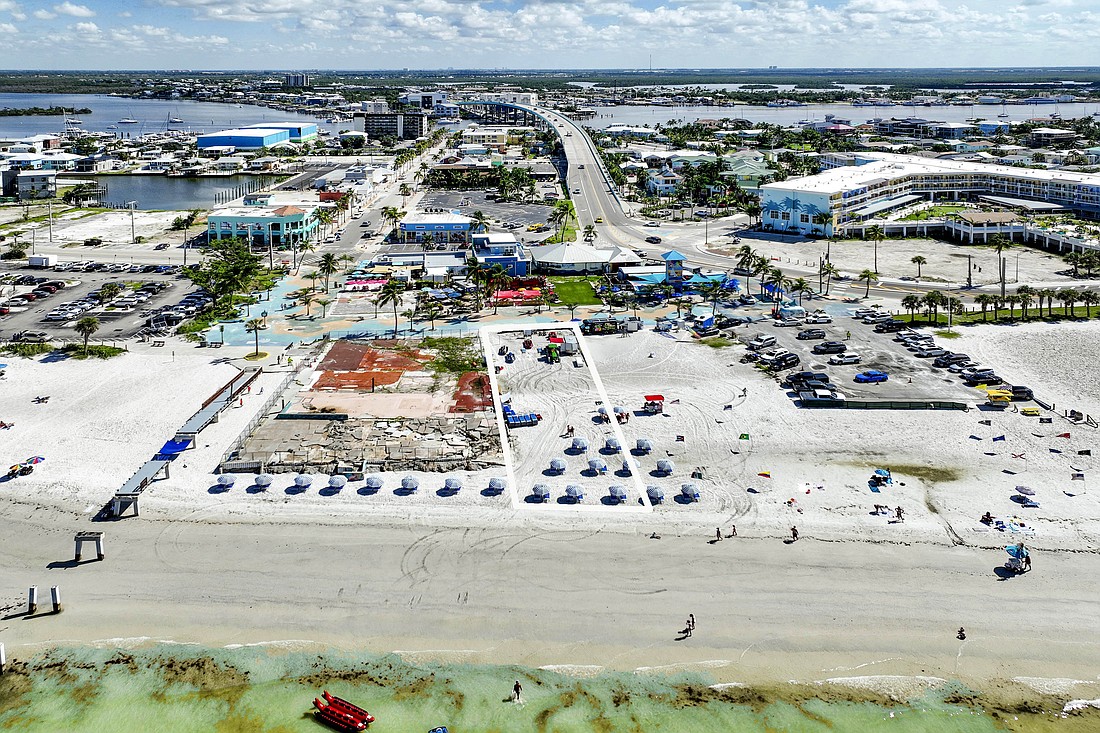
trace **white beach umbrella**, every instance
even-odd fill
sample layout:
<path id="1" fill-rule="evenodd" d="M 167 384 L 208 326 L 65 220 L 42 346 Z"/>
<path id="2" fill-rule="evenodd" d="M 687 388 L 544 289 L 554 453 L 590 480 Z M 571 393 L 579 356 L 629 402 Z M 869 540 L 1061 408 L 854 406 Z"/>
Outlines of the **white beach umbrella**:
<path id="1" fill-rule="evenodd" d="M 532 495 L 544 502 L 548 500 L 550 496 L 550 488 L 544 484 L 537 484 L 533 486 Z"/>
<path id="2" fill-rule="evenodd" d="M 572 449 L 578 451 L 587 451 L 589 447 L 589 443 L 585 438 L 581 437 L 575 437 L 572 441 Z"/>
<path id="3" fill-rule="evenodd" d="M 449 491 L 458 491 L 462 489 L 463 483 L 461 479 L 456 477 L 450 477 L 445 480 L 444 488 Z"/>
<path id="4" fill-rule="evenodd" d="M 646 491 L 651 503 L 656 504 L 662 503 L 664 499 L 664 494 L 662 489 L 655 485 L 648 485 Z"/>
<path id="5" fill-rule="evenodd" d="M 653 444 L 651 440 L 645 437 L 636 439 L 636 450 L 641 453 L 647 454 L 653 450 Z"/>
<path id="6" fill-rule="evenodd" d="M 627 499 L 627 495 L 624 487 L 620 485 L 613 485 L 609 487 L 609 494 L 611 498 L 619 503 L 624 503 Z"/>
<path id="7" fill-rule="evenodd" d="M 559 473 L 563 473 L 567 467 L 567 462 L 559 458 L 555 458 L 550 461 L 549 467 L 551 471 Z"/>
<path id="8" fill-rule="evenodd" d="M 255 485 L 262 487 L 266 487 L 271 485 L 273 481 L 274 477 L 269 474 L 259 474 L 254 481 Z"/>
<path id="9" fill-rule="evenodd" d="M 405 490 L 414 491 L 418 490 L 419 483 L 418 478 L 411 476 L 404 476 L 401 481 L 401 488 Z"/>
<path id="10" fill-rule="evenodd" d="M 501 491 L 505 488 L 506 484 L 504 478 L 494 477 L 489 480 L 488 488 L 497 491 Z"/>
<path id="11" fill-rule="evenodd" d="M 681 485 L 681 492 L 682 496 L 691 501 L 697 501 L 699 498 L 699 492 L 697 486 L 692 483 L 686 483 Z"/>
<path id="12" fill-rule="evenodd" d="M 665 459 L 661 459 L 657 461 L 656 467 L 658 472 L 668 475 L 672 474 L 674 470 L 674 464 L 671 460 Z"/>
<path id="13" fill-rule="evenodd" d="M 331 488 L 342 488 L 347 484 L 348 480 L 345 476 L 341 475 L 334 475 L 329 477 L 328 482 L 328 486 Z"/>
<path id="14" fill-rule="evenodd" d="M 381 477 L 377 476 L 368 476 L 365 481 L 365 487 L 372 489 L 381 489 L 383 486 L 383 481 Z"/>
<path id="15" fill-rule="evenodd" d="M 232 486 L 235 482 L 236 476 L 229 474 L 223 474 L 218 476 L 217 483 L 221 486 L 228 487 Z"/>
<path id="16" fill-rule="evenodd" d="M 298 474 L 294 479 L 294 484 L 296 487 L 303 488 L 309 487 L 312 483 L 313 477 L 305 474 Z"/>
<path id="17" fill-rule="evenodd" d="M 588 463 L 589 469 L 595 472 L 600 473 L 607 471 L 607 463 L 601 458 L 589 459 Z"/>
<path id="18" fill-rule="evenodd" d="M 584 496 L 583 487 L 576 485 L 570 485 L 566 487 L 566 496 L 573 500 L 576 503 L 582 501 Z"/>
<path id="19" fill-rule="evenodd" d="M 612 437 L 605 440 L 605 450 L 612 451 L 617 453 L 621 451 L 621 444 L 617 438 Z"/>

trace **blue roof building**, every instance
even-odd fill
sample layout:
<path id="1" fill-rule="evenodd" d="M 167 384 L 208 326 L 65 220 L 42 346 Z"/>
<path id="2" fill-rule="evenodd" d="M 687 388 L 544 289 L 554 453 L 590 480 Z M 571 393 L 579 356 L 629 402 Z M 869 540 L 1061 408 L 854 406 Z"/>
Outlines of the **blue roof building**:
<path id="1" fill-rule="evenodd" d="M 230 147 L 243 150 L 258 149 L 275 146 L 281 143 L 290 142 L 290 132 L 285 129 L 264 128 L 245 128 L 226 130 L 219 132 L 197 136 L 197 146 L 200 150 L 209 148 Z"/>
<path id="2" fill-rule="evenodd" d="M 685 256 L 675 250 L 671 250 L 662 254 L 661 257 L 665 262 L 665 283 L 671 286 L 677 291 L 681 290 L 684 282 L 683 267 Z"/>
<path id="3" fill-rule="evenodd" d="M 260 129 L 285 130 L 289 133 L 289 140 L 295 143 L 299 143 L 313 139 L 318 136 L 318 126 L 313 123 L 285 122 L 267 122 L 245 126 L 243 129 L 247 130 Z"/>

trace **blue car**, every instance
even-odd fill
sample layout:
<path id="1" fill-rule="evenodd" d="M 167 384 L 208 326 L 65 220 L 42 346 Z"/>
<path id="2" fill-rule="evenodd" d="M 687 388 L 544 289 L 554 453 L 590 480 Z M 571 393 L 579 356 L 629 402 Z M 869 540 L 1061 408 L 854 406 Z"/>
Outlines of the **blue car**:
<path id="1" fill-rule="evenodd" d="M 888 374 L 882 371 L 876 370 L 870 370 L 859 373 L 855 377 L 855 382 L 860 383 L 876 383 L 888 381 Z"/>

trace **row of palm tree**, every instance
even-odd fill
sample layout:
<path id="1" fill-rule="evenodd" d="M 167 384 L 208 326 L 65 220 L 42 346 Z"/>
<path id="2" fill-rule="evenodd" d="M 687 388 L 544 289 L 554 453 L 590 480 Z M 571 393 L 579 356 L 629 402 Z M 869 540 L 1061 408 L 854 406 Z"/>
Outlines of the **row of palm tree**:
<path id="1" fill-rule="evenodd" d="M 797 293 L 800 304 L 806 293 L 814 293 L 813 289 L 809 282 L 803 278 L 788 278 L 779 267 L 772 266 L 769 258 L 756 252 L 750 245 L 743 245 L 738 249 L 736 263 L 738 268 L 749 271 L 751 277 L 757 277 L 759 281 L 759 291 L 762 295 L 766 288 L 770 288 L 774 296 L 775 304 L 773 312 L 778 310 L 780 299 L 779 292 Z M 826 272 L 825 262 L 819 272 L 823 277 Z M 828 266 L 835 275 L 836 269 L 829 262 Z"/>
<path id="2" fill-rule="evenodd" d="M 995 321 L 1000 317 L 1000 309 L 1009 309 L 1009 318 L 1015 318 L 1015 310 L 1019 306 L 1023 320 L 1027 319 L 1032 307 L 1036 307 L 1041 318 L 1045 304 L 1047 317 L 1053 317 L 1055 301 L 1062 303 L 1064 315 L 1069 316 L 1078 302 L 1086 306 L 1086 317 L 1091 318 L 1091 308 L 1100 304 L 1100 293 L 1089 290 L 1080 291 L 1072 288 L 1034 288 L 1023 284 L 1014 294 L 1007 294 L 1003 297 L 992 293 L 981 293 L 974 297 L 974 303 L 980 307 L 983 321 L 987 321 L 991 310 Z M 948 308 L 956 314 L 965 313 L 966 307 L 961 300 L 938 291 L 931 291 L 923 296 L 909 295 L 902 299 L 901 304 L 913 317 L 918 310 L 925 309 L 931 320 L 935 320 L 939 308 Z"/>

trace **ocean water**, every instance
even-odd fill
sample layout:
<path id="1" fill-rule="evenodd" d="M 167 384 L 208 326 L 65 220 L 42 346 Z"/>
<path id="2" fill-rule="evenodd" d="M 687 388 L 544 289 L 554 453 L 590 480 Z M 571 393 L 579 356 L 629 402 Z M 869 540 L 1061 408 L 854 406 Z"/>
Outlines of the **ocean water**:
<path id="1" fill-rule="evenodd" d="M 604 671 L 594 676 L 572 677 L 553 671 L 512 666 L 410 662 L 397 655 L 370 656 L 331 651 L 290 651 L 259 647 L 204 649 L 196 646 L 154 645 L 142 649 L 56 648 L 10 665 L 0 680 L 0 730 L 55 733 L 65 731 L 267 732 L 322 731 L 311 712 L 311 701 L 326 689 L 366 708 L 378 719 L 371 731 L 424 731 L 445 724 L 452 733 L 540 731 L 567 733 L 624 731 L 763 732 L 867 731 L 980 733 L 1005 730 L 1079 732 L 1100 730 L 1100 710 L 1062 716 L 1060 700 L 1040 698 L 1001 706 L 953 682 L 906 702 L 894 702 L 873 693 L 834 686 L 711 687 L 714 681 L 699 673 L 669 675 Z M 523 700 L 518 704 L 509 700 L 515 679 L 523 685 Z"/>

